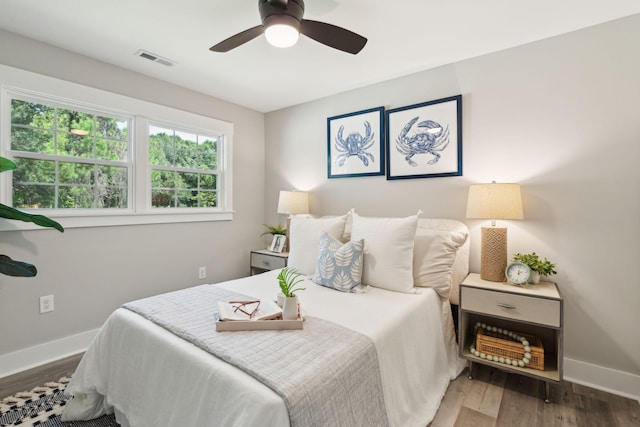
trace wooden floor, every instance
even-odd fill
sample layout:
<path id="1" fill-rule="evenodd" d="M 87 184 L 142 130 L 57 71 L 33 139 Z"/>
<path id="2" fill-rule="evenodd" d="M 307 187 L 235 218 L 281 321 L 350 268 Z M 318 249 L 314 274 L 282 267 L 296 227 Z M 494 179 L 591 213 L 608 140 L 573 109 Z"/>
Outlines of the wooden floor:
<path id="1" fill-rule="evenodd" d="M 551 427 L 555 426 L 604 427 L 617 427 L 640 426 L 640 404 L 636 401 L 568 382 L 551 386 L 550 393 L 551 403 L 545 404 L 543 400 L 544 384 L 531 378 L 507 373 L 477 363 L 474 367 L 474 380 L 469 380 L 465 372 L 450 384 L 431 427 L 492 427 L 497 426 L 514 427 Z M 27 391 L 48 381 L 54 381 L 64 376 L 71 376 L 81 357 L 81 353 L 41 367 L 0 379 L 0 399 L 20 391 Z"/>
<path id="2" fill-rule="evenodd" d="M 83 353 L 72 356 L 35 368 L 13 375 L 2 378 L 0 378 L 0 400 L 6 397 L 22 391 L 29 391 L 35 387 L 44 385 L 44 383 L 51 381 L 55 381 L 63 377 L 71 377 L 83 354 Z"/>
<path id="3" fill-rule="evenodd" d="M 435 427 L 468 427 L 519 426 L 528 427 L 572 426 L 587 427 L 617 427 L 640 426 L 640 405 L 638 401 L 611 394 L 565 381 L 559 385 L 550 385 L 550 403 L 544 403 L 544 383 L 528 377 L 507 373 L 484 365 L 474 364 L 474 380 L 468 380 L 466 371 L 450 384 L 436 416 L 430 426 Z"/>

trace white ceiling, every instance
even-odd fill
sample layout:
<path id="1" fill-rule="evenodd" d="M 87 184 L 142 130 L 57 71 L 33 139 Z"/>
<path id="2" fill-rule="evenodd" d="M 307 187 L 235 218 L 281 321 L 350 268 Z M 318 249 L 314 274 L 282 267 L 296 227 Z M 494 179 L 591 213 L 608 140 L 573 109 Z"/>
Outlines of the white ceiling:
<path id="1" fill-rule="evenodd" d="M 302 36 L 297 45 L 288 49 L 278 49 L 267 44 L 263 36 L 227 53 L 209 52 L 209 47 L 230 36 L 260 23 L 256 0 L 0 0 L 0 28 L 263 112 L 267 112 L 427 69 L 538 40 L 630 15 L 640 13 L 640 1 L 636 0 L 392 0 L 306 0 L 305 18 L 321 21 L 344 27 L 368 38 L 368 43 L 358 55 L 347 54 L 324 46 Z M 175 62 L 174 66 L 168 67 L 134 56 L 140 48 Z"/>

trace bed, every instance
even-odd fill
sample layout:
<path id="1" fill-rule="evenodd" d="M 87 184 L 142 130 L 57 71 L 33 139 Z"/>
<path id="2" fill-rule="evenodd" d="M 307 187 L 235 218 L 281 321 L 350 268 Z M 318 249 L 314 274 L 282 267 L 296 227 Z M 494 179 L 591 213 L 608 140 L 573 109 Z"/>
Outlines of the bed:
<path id="1" fill-rule="evenodd" d="M 298 296 L 305 319 L 304 331 L 312 331 L 317 322 L 325 322 L 361 337 L 375 348 L 374 365 L 366 365 L 367 376 L 380 378 L 380 401 L 366 394 L 369 390 L 354 389 L 352 406 L 366 414 L 382 411 L 373 421 L 360 413 L 348 425 L 425 426 L 433 419 L 450 381 L 459 375 L 465 364 L 457 355 L 450 303 L 457 303 L 457 287 L 468 272 L 469 240 L 466 225 L 454 220 L 408 218 L 364 218 L 352 212 L 345 216 L 325 218 L 294 218 L 291 224 L 290 265 L 307 275 Z M 64 409 L 63 421 L 88 420 L 113 411 L 121 426 L 248 426 L 343 425 L 341 408 L 328 411 L 319 399 L 314 402 L 315 384 L 309 392 L 311 417 L 317 404 L 320 421 L 304 422 L 305 418 L 294 418 L 290 401 L 280 390 L 257 379 L 262 377 L 220 355 L 211 354 L 199 340 L 187 340 L 183 334 L 136 311 L 136 305 L 163 303 L 149 309 L 154 313 L 191 313 L 188 321 L 215 337 L 215 304 L 209 304 L 201 294 L 233 292 L 261 299 L 275 299 L 278 270 L 213 285 L 203 285 L 144 300 L 116 310 L 105 323 L 82 359 L 67 390 L 75 396 Z M 327 245 L 318 244 L 329 235 L 343 242 L 363 242 L 361 284 L 346 292 L 331 286 L 317 284 L 321 258 L 327 255 Z M 296 334 L 300 331 L 253 331 L 249 332 L 219 332 L 232 341 L 243 335 L 266 341 L 277 341 L 278 334 L 266 340 L 264 332 Z M 266 351 L 256 343 L 262 354 L 278 358 L 282 349 L 276 344 L 272 351 Z M 319 379 L 319 384 L 331 382 L 337 374 L 325 373 L 329 378 Z M 357 355 L 358 366 L 365 366 L 362 358 Z M 317 388 L 318 397 L 328 393 Z M 325 363 L 314 355 L 314 363 Z M 328 364 L 326 369 L 313 369 L 334 372 Z M 343 383 L 342 372 L 336 383 Z M 348 367 L 349 374 L 358 371 Z"/>

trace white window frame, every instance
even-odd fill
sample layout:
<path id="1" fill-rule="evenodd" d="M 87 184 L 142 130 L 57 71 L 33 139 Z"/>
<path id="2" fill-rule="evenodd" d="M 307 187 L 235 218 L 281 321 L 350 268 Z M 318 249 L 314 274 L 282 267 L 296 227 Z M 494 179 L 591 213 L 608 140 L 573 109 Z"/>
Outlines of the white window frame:
<path id="1" fill-rule="evenodd" d="M 11 98 L 16 94 L 42 103 L 53 102 L 66 108 L 77 108 L 87 111 L 112 114 L 117 117 L 132 117 L 130 134 L 131 146 L 129 152 L 130 175 L 129 189 L 130 201 L 127 209 L 37 209 L 32 212 L 45 215 L 60 222 L 66 228 L 186 222 L 233 220 L 232 173 L 232 147 L 234 125 L 228 122 L 156 104 L 13 68 L 0 65 L 0 155 L 10 158 L 11 122 Z M 219 137 L 218 144 L 218 206 L 210 208 L 151 208 L 151 170 L 148 160 L 148 128 L 150 123 L 163 123 L 181 129 L 187 129 Z M 0 202 L 11 205 L 12 183 L 12 171 L 0 173 Z M 0 221 L 0 231 L 40 229 L 35 224 L 16 221 Z"/>
<path id="2" fill-rule="evenodd" d="M 176 131 L 214 137 L 217 139 L 216 149 L 217 159 L 216 164 L 219 165 L 223 158 L 224 144 L 220 142 L 224 139 L 224 135 L 207 129 L 186 128 L 182 125 L 171 123 L 147 120 L 145 127 L 147 132 L 151 126 L 166 128 Z M 149 173 L 147 174 L 148 182 L 148 190 L 145 194 L 149 197 L 148 206 L 155 211 L 161 209 L 190 209 L 188 208 L 165 208 L 151 207 L 152 202 L 151 197 L 152 191 L 152 171 L 155 167 L 156 170 L 168 170 L 175 171 L 182 168 L 171 166 L 167 167 L 160 165 L 151 165 L 148 161 L 149 155 L 147 150 L 147 164 L 149 168 Z M 226 179 L 220 172 L 220 166 L 215 171 L 217 186 L 218 184 L 217 195 L 217 200 L 219 205 L 219 198 L 221 195 L 219 190 L 220 186 L 220 181 Z M 193 170 L 189 172 L 195 173 L 210 172 L 213 170 L 206 170 Z M 149 138 L 148 133 L 145 139 L 148 145 Z M 206 208 L 191 208 L 201 210 Z"/>

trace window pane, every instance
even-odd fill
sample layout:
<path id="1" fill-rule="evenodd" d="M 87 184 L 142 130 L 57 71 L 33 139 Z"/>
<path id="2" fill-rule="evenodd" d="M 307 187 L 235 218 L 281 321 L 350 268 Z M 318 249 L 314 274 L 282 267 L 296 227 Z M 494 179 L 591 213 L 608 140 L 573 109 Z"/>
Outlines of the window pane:
<path id="1" fill-rule="evenodd" d="M 197 151 L 185 150 L 176 150 L 175 157 L 174 166 L 194 169 L 198 168 Z"/>
<path id="2" fill-rule="evenodd" d="M 211 152 L 210 150 L 205 152 L 201 152 L 199 158 L 199 169 L 217 170 L 217 154 L 215 151 Z"/>
<path id="3" fill-rule="evenodd" d="M 176 176 L 175 172 L 170 171 L 158 170 L 152 170 L 152 188 L 174 188 L 176 185 Z"/>
<path id="4" fill-rule="evenodd" d="M 127 169 L 123 167 L 100 166 L 98 170 L 96 181 L 96 207 L 101 208 L 127 208 L 127 192 L 128 184 Z"/>
<path id="5" fill-rule="evenodd" d="M 122 141 L 128 141 L 128 131 L 129 121 L 127 120 L 96 116 L 97 135 L 106 138 L 114 139 Z"/>
<path id="6" fill-rule="evenodd" d="M 94 192 L 92 186 L 61 186 L 59 187 L 58 208 L 69 208 L 88 209 L 94 207 Z"/>
<path id="7" fill-rule="evenodd" d="M 175 154 L 175 147 L 173 135 L 173 130 L 154 126 L 149 126 L 149 159 L 151 164 L 156 165 L 169 166 L 173 165 Z"/>
<path id="8" fill-rule="evenodd" d="M 37 183 L 55 183 L 55 162 L 50 161 L 20 158 L 15 160 L 16 168 L 13 172 L 13 180 L 14 184 Z"/>
<path id="9" fill-rule="evenodd" d="M 202 169 L 217 170 L 217 139 L 199 135 L 199 168 Z"/>
<path id="10" fill-rule="evenodd" d="M 105 208 L 122 209 L 127 208 L 127 189 L 123 188 L 109 187 L 111 188 L 106 188 L 107 192 L 98 200 L 98 207 Z"/>
<path id="11" fill-rule="evenodd" d="M 93 136 L 81 136 L 69 133 L 58 133 L 57 141 L 58 145 L 58 155 L 82 158 L 94 158 L 93 141 Z"/>
<path id="12" fill-rule="evenodd" d="M 217 207 L 217 192 L 209 191 L 202 191 L 199 193 L 200 199 L 200 207 Z"/>
<path id="13" fill-rule="evenodd" d="M 55 208 L 55 186 L 52 184 L 18 184 L 14 182 L 13 189 L 13 206 L 17 208 L 43 208 L 50 209 Z"/>
<path id="14" fill-rule="evenodd" d="M 197 191 L 179 190 L 181 191 L 177 191 L 178 203 L 178 207 L 198 207 L 198 195 Z"/>
<path id="15" fill-rule="evenodd" d="M 152 207 L 157 208 L 162 208 L 175 207 L 174 192 L 171 190 L 152 190 Z"/>
<path id="16" fill-rule="evenodd" d="M 11 129 L 11 150 L 31 152 L 54 154 L 54 145 L 53 132 L 45 130 L 31 128 L 19 127 L 14 125 Z"/>
<path id="17" fill-rule="evenodd" d="M 96 143 L 96 158 L 101 159 L 108 160 L 125 161 L 127 158 L 127 141 L 110 140 L 110 139 L 97 138 Z"/>
<path id="18" fill-rule="evenodd" d="M 217 138 L 201 135 L 195 133 L 176 130 L 160 126 L 150 125 L 149 130 L 150 140 L 149 155 L 150 163 L 155 165 L 172 166 L 182 168 L 212 170 L 216 170 L 217 166 Z"/>
<path id="19" fill-rule="evenodd" d="M 173 149 L 167 149 L 166 145 L 162 144 L 160 140 L 150 140 L 149 153 L 149 160 L 151 165 L 167 166 L 171 166 L 173 163 L 175 155 Z"/>
<path id="20" fill-rule="evenodd" d="M 55 162 L 50 161 L 27 159 L 15 159 L 16 168 L 13 172 L 13 188 L 12 190 L 13 206 L 17 208 L 55 208 Z"/>
<path id="21" fill-rule="evenodd" d="M 198 149 L 198 136 L 195 134 L 186 132 L 176 131 L 175 133 L 176 149 L 183 150 L 192 151 Z"/>
<path id="22" fill-rule="evenodd" d="M 95 167 L 92 165 L 73 163 L 59 162 L 59 173 L 58 180 L 60 184 L 81 184 L 91 186 L 94 184 L 94 171 Z"/>
<path id="23" fill-rule="evenodd" d="M 67 109 L 57 108 L 57 130 L 63 132 L 70 132 L 82 136 L 93 135 L 94 115 Z"/>
<path id="24" fill-rule="evenodd" d="M 215 175 L 200 174 L 200 183 L 199 188 L 205 190 L 215 190 L 217 189 L 216 184 L 217 186 L 217 176 Z"/>
<path id="25" fill-rule="evenodd" d="M 53 122 L 55 109 L 41 104 L 33 103 L 16 99 L 12 99 L 11 103 L 12 107 L 11 114 L 11 122 L 14 124 L 30 125 L 47 129 L 53 129 Z"/>
<path id="26" fill-rule="evenodd" d="M 197 191 L 198 185 L 198 174 L 194 173 L 183 173 L 181 172 L 177 174 L 177 187 L 181 189 L 196 189 Z"/>

